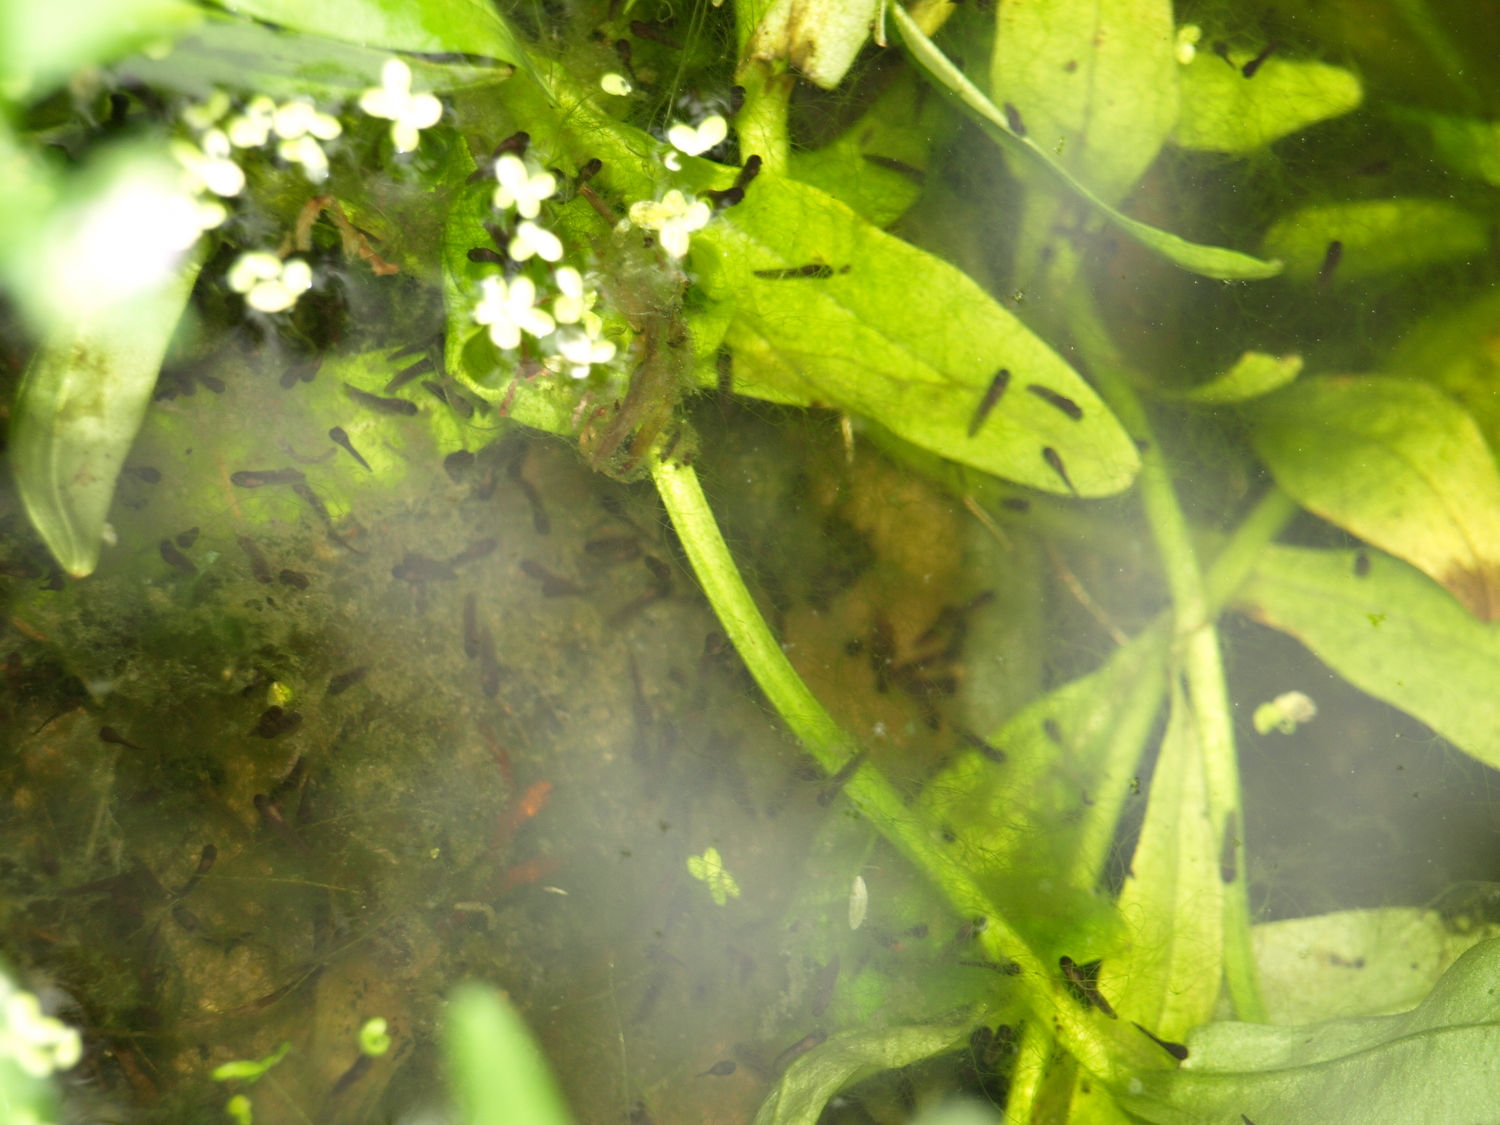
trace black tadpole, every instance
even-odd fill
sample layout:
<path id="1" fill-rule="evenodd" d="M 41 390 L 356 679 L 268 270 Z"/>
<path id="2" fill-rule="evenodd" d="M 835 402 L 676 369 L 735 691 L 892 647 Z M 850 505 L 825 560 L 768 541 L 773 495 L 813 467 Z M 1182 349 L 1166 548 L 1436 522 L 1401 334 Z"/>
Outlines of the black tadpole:
<path id="1" fill-rule="evenodd" d="M 372 471 L 369 464 L 353 445 L 346 431 L 335 425 L 328 431 L 328 435 L 331 440 L 347 452 L 367 471 Z"/>

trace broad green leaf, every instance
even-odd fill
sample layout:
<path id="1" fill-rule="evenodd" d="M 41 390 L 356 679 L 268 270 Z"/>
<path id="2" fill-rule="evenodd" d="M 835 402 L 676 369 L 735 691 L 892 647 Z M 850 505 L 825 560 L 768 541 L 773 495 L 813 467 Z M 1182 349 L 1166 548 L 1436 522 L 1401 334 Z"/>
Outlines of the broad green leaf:
<path id="1" fill-rule="evenodd" d="M 814 1125 L 828 1101 L 840 1088 L 862 1077 L 884 1070 L 904 1067 L 962 1044 L 971 1027 L 966 1023 L 853 1031 L 834 1036 L 797 1059 L 789 1066 L 756 1115 L 753 1125 Z"/>
<path id="2" fill-rule="evenodd" d="M 202 100 L 218 88 L 235 87 L 281 99 L 303 96 L 352 99 L 365 89 L 379 85 L 388 53 L 332 39 L 277 30 L 249 21 L 214 18 L 181 39 L 170 54 L 157 58 L 135 54 L 114 68 L 119 78 L 139 81 L 157 89 L 173 90 Z M 445 92 L 494 84 L 509 76 L 509 70 L 457 64 L 437 64 L 415 57 L 408 59 L 416 89 Z"/>
<path id="3" fill-rule="evenodd" d="M 1229 371 L 1176 397 L 1187 402 L 1208 405 L 1215 405 L 1242 402 L 1263 396 L 1294 381 L 1302 369 L 1303 361 L 1301 356 L 1295 354 L 1279 357 L 1259 352 L 1245 352 Z"/>
<path id="4" fill-rule="evenodd" d="M 1458 174 L 1500 186 L 1500 123 L 1483 119 L 1444 114 L 1398 106 L 1390 111 L 1392 118 L 1409 133 L 1414 134 L 1439 161 Z"/>
<path id="5" fill-rule="evenodd" d="M 106 62 L 152 44 L 166 44 L 204 18 L 201 8 L 174 0 L 60 0 L 51 3 L 32 0 L 0 0 L 0 96 L 17 99 L 46 92 L 48 87 L 83 66 Z"/>
<path id="6" fill-rule="evenodd" d="M 1177 63 L 1174 56 L 1175 33 L 1171 0 L 1000 0 L 989 76 L 992 102 L 1014 107 L 1034 143 L 1056 156 L 1056 163 L 1106 203 L 1115 204 L 1130 190 L 1155 158 L 1178 117 Z M 1026 156 L 1011 150 L 1011 165 L 1024 180 L 1031 179 L 1035 168 Z"/>
<path id="7" fill-rule="evenodd" d="M 1226 1022 L 1203 1025 L 1188 1036 L 1189 1056 L 1180 1069 L 1143 1073 L 1115 1094 L 1128 1110 L 1158 1125 L 1291 1125 L 1314 1121 L 1322 1125 L 1446 1125 L 1493 1120 L 1500 1115 L 1500 992 L 1494 984 L 1500 969 L 1500 939 L 1474 946 L 1454 963 L 1422 1005 L 1406 1014 L 1334 1020 L 1294 1028 Z"/>
<path id="8" fill-rule="evenodd" d="M 1231 250 L 1197 244 L 1133 219 L 1115 209 L 1074 176 L 1052 154 L 1030 137 L 1011 131 L 1003 113 L 933 44 L 898 3 L 889 10 L 911 54 L 940 87 L 950 93 L 979 120 L 987 133 L 1009 151 L 1026 151 L 1032 159 L 1049 169 L 1065 187 L 1093 206 L 1108 222 L 1139 243 L 1189 271 L 1208 277 L 1229 280 L 1251 280 L 1276 276 L 1282 269 L 1280 261 L 1265 261 Z"/>
<path id="9" fill-rule="evenodd" d="M 1482 621 L 1500 617 L 1500 478 L 1493 456 L 1472 418 L 1452 400 L 1426 384 L 1385 377 L 1321 377 L 1305 380 L 1256 403 L 1251 412 L 1253 444 L 1281 487 L 1304 507 L 1390 553 L 1407 560 L 1443 584 Z"/>
<path id="10" fill-rule="evenodd" d="M 863 115 L 829 143 L 813 151 L 793 153 L 788 174 L 793 178 L 812 185 L 845 203 L 869 223 L 884 229 L 906 212 L 919 198 L 942 109 L 936 101 L 920 96 L 919 77 L 905 70 Z"/>
<path id="11" fill-rule="evenodd" d="M 762 172 L 746 198 L 695 239 L 692 260 L 709 298 L 737 301 L 736 317 L 726 338 L 735 353 L 735 369 L 754 368 L 754 378 L 792 396 L 872 417 L 911 442 L 971 466 L 1053 493 L 1106 496 L 1126 488 L 1140 465 L 1137 449 L 1096 394 L 1057 354 L 957 268 L 864 222 L 848 207 L 809 185 Z M 1003 387 L 998 403 L 973 426 L 990 388 Z M 786 275 L 810 266 L 825 268 L 825 276 Z"/>
<path id="12" fill-rule="evenodd" d="M 1495 395 L 1495 387 L 1500 384 L 1500 350 L 1495 341 L 1500 338 L 1500 292 L 1490 292 L 1467 304 L 1441 312 L 1421 322 L 1393 350 L 1384 366 L 1387 373 L 1433 384 L 1449 394 L 1471 412 L 1493 449 L 1500 448 L 1500 398 Z"/>
<path id="13" fill-rule="evenodd" d="M 13 475 L 30 519 L 60 565 L 75 578 L 90 574 L 97 565 L 106 517 L 120 471 L 143 420 L 166 351 L 202 264 L 196 255 L 157 289 L 72 323 L 57 324 L 36 353 L 23 376 L 10 422 L 10 453 Z"/>
<path id="14" fill-rule="evenodd" d="M 1262 251 L 1285 261 L 1287 279 L 1304 284 L 1322 279 L 1327 283 L 1355 280 L 1447 262 L 1468 260 L 1485 253 L 1489 245 L 1489 220 L 1449 202 L 1430 199 L 1408 198 L 1313 205 L 1278 220 L 1265 235 Z M 1333 243 L 1340 244 L 1337 252 L 1329 251 Z"/>
<path id="15" fill-rule="evenodd" d="M 954 835 L 953 846 L 967 867 L 978 876 L 1003 886 L 1006 899 L 1029 898 L 1045 883 L 1049 909 L 1025 912 L 1025 924 L 1039 927 L 1036 944 L 1083 961 L 1102 953 L 1096 946 L 1077 945 L 1083 939 L 1100 864 L 1114 838 L 1123 799 L 1165 694 L 1167 631 L 1157 627 L 1143 633 L 1094 672 L 1070 682 L 1030 704 L 987 738 L 988 749 L 971 749 L 956 755 L 928 783 L 915 805 L 929 822 L 941 824 Z M 1068 900 L 1069 886 L 1082 897 Z"/>
<path id="16" fill-rule="evenodd" d="M 1171 695 L 1171 713 L 1154 772 L 1144 824 L 1117 904 L 1128 937 L 1124 956 L 1104 962 L 1099 987 L 1111 999 L 1122 1018 L 1131 1019 L 1161 1037 L 1176 1040 L 1211 1016 L 1220 990 L 1222 970 L 1224 885 L 1219 868 L 1219 846 L 1211 822 L 1203 763 L 1195 722 L 1180 685 L 1174 685 Z"/>
<path id="17" fill-rule="evenodd" d="M 531 1033 L 504 995 L 479 984 L 462 985 L 449 1001 L 446 1017 L 446 1047 L 452 1087 L 465 1111 L 464 1120 L 472 1125 L 569 1125 L 571 1117 Z"/>
<path id="18" fill-rule="evenodd" d="M 1389 1014 L 1409 1010 L 1426 997 L 1450 965 L 1468 948 L 1494 935 L 1492 926 L 1463 932 L 1452 929 L 1438 911 L 1393 907 L 1342 911 L 1319 916 L 1289 919 L 1254 926 L 1252 936 L 1262 991 L 1272 1024 L 1292 1026 L 1336 1018 Z"/>
<path id="19" fill-rule="evenodd" d="M 492 58 L 531 69 L 532 65 L 523 45 L 495 6 L 482 0 L 423 0 L 422 4 L 401 0 L 226 0 L 225 7 L 232 11 L 297 31 L 338 39 L 375 49 L 441 54 L 457 52 Z"/>
<path id="20" fill-rule="evenodd" d="M 1415 716 L 1464 752 L 1500 769 L 1500 626 L 1480 623 L 1435 582 L 1417 570 L 1380 552 L 1324 551 L 1280 546 L 1269 548 L 1236 599 L 1241 610 L 1258 621 L 1296 637 L 1333 670 L 1361 690 Z"/>
<path id="21" fill-rule="evenodd" d="M 1287 60 L 1273 54 L 1247 80 L 1239 69 L 1252 57 L 1249 52 L 1229 52 L 1230 66 L 1218 55 L 1200 48 L 1190 64 L 1180 69 L 1182 111 L 1169 140 L 1181 148 L 1239 154 L 1251 152 L 1312 124 L 1350 112 L 1361 104 L 1363 92 L 1359 79 L 1349 70 L 1316 62 Z"/>

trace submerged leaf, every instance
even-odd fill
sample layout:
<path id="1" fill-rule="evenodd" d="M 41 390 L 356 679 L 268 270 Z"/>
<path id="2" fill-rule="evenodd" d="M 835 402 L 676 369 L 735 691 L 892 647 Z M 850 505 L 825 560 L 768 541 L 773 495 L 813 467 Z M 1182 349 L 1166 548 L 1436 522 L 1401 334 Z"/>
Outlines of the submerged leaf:
<path id="1" fill-rule="evenodd" d="M 1138 452 L 1118 423 L 1089 385 L 1040 339 L 957 268 L 866 223 L 841 203 L 805 184 L 763 172 L 746 198 L 695 240 L 694 263 L 709 298 L 737 301 L 737 312 L 726 338 L 735 353 L 736 390 L 754 394 L 767 384 L 787 399 L 826 404 L 873 418 L 913 443 L 949 458 L 1049 492 L 1098 497 L 1127 488 L 1139 465 Z M 704 252 L 711 245 L 719 253 L 716 262 Z"/>
<path id="2" fill-rule="evenodd" d="M 1500 122 L 1398 107 L 1390 112 L 1396 123 L 1421 139 L 1439 161 L 1458 174 L 1500 186 Z"/>
<path id="3" fill-rule="evenodd" d="M 1285 260 L 1287 279 L 1298 282 L 1353 280 L 1448 262 L 1469 260 L 1485 252 L 1489 245 L 1489 222 L 1481 216 L 1442 200 L 1410 198 L 1311 205 L 1277 221 L 1264 236 L 1263 253 Z"/>
<path id="4" fill-rule="evenodd" d="M 1058 158 L 1056 162 L 1108 204 L 1117 203 L 1153 162 L 1178 116 L 1178 93 L 1171 0 L 1056 0 L 1043 4 L 1020 0 L 1002 0 L 998 8 L 990 77 L 992 101 L 1014 107 L 1027 135 Z M 1008 152 L 1017 174 L 1028 180 L 1036 168 L 1025 153 Z"/>
<path id="5" fill-rule="evenodd" d="M 1407 1014 L 1335 1020 L 1295 1028 L 1227 1022 L 1205 1024 L 1188 1036 L 1189 1057 L 1180 1069 L 1143 1073 L 1115 1094 L 1131 1113 L 1161 1125 L 1280 1125 L 1315 1121 L 1323 1125 L 1406 1125 L 1411 1122 L 1451 1123 L 1494 1120 L 1500 1112 L 1500 1004 L 1494 982 L 1500 971 L 1500 940 L 1490 940 L 1470 949 L 1447 971 L 1423 1004 Z"/>
<path id="6" fill-rule="evenodd" d="M 1223 947 L 1224 885 L 1219 867 L 1220 842 L 1213 837 L 1203 759 L 1194 718 L 1180 687 L 1173 687 L 1169 722 L 1154 772 L 1144 824 L 1117 905 L 1128 933 L 1126 955 L 1104 963 L 1099 987 L 1112 999 L 1122 1018 L 1131 1019 L 1158 1036 L 1174 1041 L 1212 1015 L 1220 988 Z"/>
<path id="7" fill-rule="evenodd" d="M 202 263 L 196 256 L 159 289 L 76 323 L 57 326 L 43 343 L 24 374 L 10 423 L 10 456 L 17 487 L 34 526 L 63 569 L 76 578 L 90 574 L 97 564 L 105 521 L 122 466 L 141 425 L 168 346 Z"/>
<path id="8" fill-rule="evenodd" d="M 1212 278 L 1231 280 L 1261 279 L 1277 275 L 1283 267 L 1279 261 L 1263 261 L 1240 252 L 1193 243 L 1124 215 L 1090 190 L 1058 162 L 1056 158 L 1027 135 L 1012 129 L 1005 116 L 931 41 L 897 3 L 889 10 L 915 60 L 931 75 L 935 82 L 962 103 L 980 122 L 990 136 L 1010 151 L 1025 150 L 1033 160 L 1050 169 L 1063 185 L 1097 209 L 1107 221 L 1140 244 L 1189 271 Z"/>
<path id="9" fill-rule="evenodd" d="M 1294 381 L 1302 369 L 1303 361 L 1300 355 L 1277 357 L 1262 352 L 1245 352 L 1229 371 L 1178 396 L 1183 401 L 1208 405 L 1224 404 L 1245 401 L 1265 395 Z"/>
<path id="10" fill-rule="evenodd" d="M 960 1045 L 968 1033 L 969 1025 L 960 1024 L 851 1031 L 832 1037 L 794 1061 L 758 1111 L 753 1125 L 814 1125 L 830 1097 L 852 1080 L 875 1072 L 903 1067 Z"/>
<path id="11" fill-rule="evenodd" d="M 1467 949 L 1493 935 L 1494 926 L 1457 930 L 1436 910 L 1392 907 L 1342 911 L 1318 916 L 1280 920 L 1255 926 L 1251 935 L 1270 1023 L 1296 1026 L 1328 1019 L 1396 1013 L 1414 1007 L 1431 991 L 1447 968 Z"/>
<path id="12" fill-rule="evenodd" d="M 1224 58 L 1200 49 L 1191 62 L 1180 70 L 1182 112 L 1170 139 L 1177 147 L 1244 155 L 1312 124 L 1350 112 L 1361 104 L 1363 92 L 1359 79 L 1348 70 L 1320 63 L 1270 57 L 1247 79 L 1240 69 L 1251 57 L 1248 52 L 1228 52 L 1229 67 Z"/>
<path id="13" fill-rule="evenodd" d="M 1500 769 L 1500 626 L 1481 624 L 1434 581 L 1415 569 L 1378 551 L 1325 551 L 1279 546 L 1265 550 L 1252 577 L 1236 598 L 1239 608 L 1257 621 L 1296 637 L 1326 664 L 1359 689 L 1419 718 L 1451 743 L 1481 761 Z"/>
<path id="14" fill-rule="evenodd" d="M 1500 398 L 1495 393 L 1500 377 L 1500 292 L 1489 292 L 1474 301 L 1424 319 L 1397 345 L 1384 365 L 1386 373 L 1436 385 L 1471 412 L 1493 449 L 1500 448 Z"/>
<path id="15" fill-rule="evenodd" d="M 1321 377 L 1301 382 L 1257 403 L 1252 412 L 1254 446 L 1282 488 L 1309 510 L 1418 567 L 1443 584 L 1481 620 L 1500 618 L 1500 472 L 1472 417 L 1438 390 L 1421 383 L 1382 377 Z"/>

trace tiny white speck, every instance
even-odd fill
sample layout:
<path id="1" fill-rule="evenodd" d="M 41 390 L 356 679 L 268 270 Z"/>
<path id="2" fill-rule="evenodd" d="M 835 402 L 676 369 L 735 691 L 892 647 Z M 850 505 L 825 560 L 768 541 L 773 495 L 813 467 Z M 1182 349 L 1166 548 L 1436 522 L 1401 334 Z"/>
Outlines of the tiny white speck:
<path id="1" fill-rule="evenodd" d="M 865 882 L 861 876 L 856 876 L 852 882 L 849 903 L 849 922 L 851 930 L 858 930 L 866 917 L 868 906 L 868 890 Z"/>

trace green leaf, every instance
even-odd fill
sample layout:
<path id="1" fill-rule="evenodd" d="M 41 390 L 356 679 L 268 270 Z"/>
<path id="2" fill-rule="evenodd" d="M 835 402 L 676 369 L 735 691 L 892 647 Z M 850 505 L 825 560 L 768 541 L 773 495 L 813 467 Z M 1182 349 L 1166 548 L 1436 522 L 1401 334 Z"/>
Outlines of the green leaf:
<path id="1" fill-rule="evenodd" d="M 226 0 L 225 7 L 232 11 L 301 32 L 338 39 L 375 49 L 428 53 L 458 52 L 498 59 L 530 70 L 532 65 L 523 45 L 495 6 L 482 0 L 423 0 L 422 4 L 401 0 Z"/>
<path id="2" fill-rule="evenodd" d="M 106 62 L 151 44 L 166 43 L 198 23 L 204 15 L 196 6 L 171 0 L 66 0 L 41 4 L 30 0 L 0 0 L 0 95 L 18 99 L 29 94 L 39 94 L 80 67 Z"/>
<path id="3" fill-rule="evenodd" d="M 1322 277 L 1333 283 L 1360 279 L 1447 262 L 1470 260 L 1488 251 L 1490 221 L 1453 204 L 1433 199 L 1406 198 L 1323 204 L 1303 208 L 1275 222 L 1264 237 L 1263 252 L 1285 260 L 1288 280 L 1307 284 Z M 1330 247 L 1336 241 L 1341 247 L 1336 259 L 1330 256 Z"/>
<path id="4" fill-rule="evenodd" d="M 447 1010 L 446 1045 L 452 1086 L 465 1112 L 463 1120 L 474 1125 L 570 1125 L 570 1115 L 531 1033 L 502 994 L 478 984 L 463 985 L 452 997 Z"/>
<path id="5" fill-rule="evenodd" d="M 1253 619 L 1296 637 L 1332 669 L 1359 689 L 1415 716 L 1461 750 L 1500 769 L 1500 626 L 1481 624 L 1437 584 L 1417 570 L 1380 552 L 1324 551 L 1278 546 L 1265 551 L 1252 578 L 1237 595 L 1237 605 Z"/>
<path id="6" fill-rule="evenodd" d="M 1408 561 L 1443 584 L 1481 620 L 1500 618 L 1500 472 L 1473 419 L 1451 399 L 1426 384 L 1384 377 L 1321 377 L 1301 382 L 1257 403 L 1252 412 L 1253 444 L 1281 487 L 1304 507 L 1373 544 Z"/>
<path id="7" fill-rule="evenodd" d="M 1494 983 L 1500 971 L 1500 941 L 1487 941 L 1466 952 L 1444 975 L 1430 996 L 1415 1010 L 1401 1015 L 1336 1020 L 1293 1028 L 1227 1022 L 1206 1024 L 1188 1036 L 1189 1057 L 1178 1070 L 1143 1073 L 1115 1095 L 1130 1112 L 1161 1125 L 1282 1125 L 1314 1121 L 1322 1125 L 1408 1125 L 1413 1122 L 1454 1123 L 1494 1120 L 1500 1112 L 1500 993 Z"/>
<path id="8" fill-rule="evenodd" d="M 1235 251 L 1193 243 L 1130 218 L 1110 206 L 1063 167 L 1052 154 L 1030 138 L 1011 131 L 1003 113 L 932 43 L 900 5 L 892 5 L 890 12 L 914 58 L 941 88 L 949 92 L 979 120 L 987 133 L 1009 151 L 1026 151 L 1032 159 L 1049 169 L 1064 186 L 1097 209 L 1106 220 L 1134 240 L 1185 269 L 1207 277 L 1230 280 L 1250 280 L 1276 276 L 1282 269 L 1280 261 L 1263 261 Z"/>
<path id="9" fill-rule="evenodd" d="M 1113 495 L 1128 486 L 1140 463 L 1136 448 L 1094 391 L 1054 352 L 962 272 L 935 257 L 862 221 L 849 208 L 809 185 L 762 172 L 745 199 L 695 239 L 693 261 L 709 298 L 737 301 L 736 317 L 726 338 L 735 352 L 736 369 L 796 400 L 818 402 L 872 417 L 909 441 L 955 460 L 1046 491 L 1085 496 Z M 978 410 L 992 387 L 1005 388 L 987 416 Z M 810 266 L 826 268 L 824 276 L 787 275 Z"/>
<path id="10" fill-rule="evenodd" d="M 1500 123 L 1476 118 L 1444 114 L 1402 107 L 1394 107 L 1389 111 L 1392 118 L 1427 149 L 1440 162 L 1460 175 L 1500 186 Z"/>
<path id="11" fill-rule="evenodd" d="M 1500 448 L 1500 396 L 1495 395 L 1495 387 L 1500 384 L 1500 349 L 1494 344 L 1500 324 L 1500 292 L 1490 292 L 1467 304 L 1445 310 L 1420 322 L 1393 350 L 1384 366 L 1386 373 L 1430 383 L 1452 396 L 1471 413 L 1493 448 Z"/>
<path id="12" fill-rule="evenodd" d="M 1201 752 L 1192 711 L 1187 705 L 1180 684 L 1173 684 L 1171 714 L 1153 776 L 1144 824 L 1117 905 L 1128 934 L 1126 955 L 1105 962 L 1101 972 L 1100 990 L 1113 998 L 1121 1017 L 1133 1020 L 1160 1036 L 1175 1041 L 1211 1016 L 1219 994 L 1222 972 L 1224 885 L 1219 868 L 1220 841 L 1214 838 Z"/>
<path id="13" fill-rule="evenodd" d="M 1229 371 L 1176 397 L 1183 401 L 1199 404 L 1214 405 L 1242 402 L 1263 396 L 1294 381 L 1302 369 L 1303 361 L 1299 354 L 1277 357 L 1262 352 L 1245 352 Z"/>
<path id="14" fill-rule="evenodd" d="M 27 368 L 18 391 L 10 426 L 10 456 L 17 487 L 32 523 L 62 568 L 75 577 L 87 576 L 97 565 L 106 517 L 121 468 L 143 420 L 166 351 L 202 263 L 197 254 L 156 290 L 72 323 L 56 323 Z"/>
<path id="15" fill-rule="evenodd" d="M 853 1031 L 831 1037 L 827 1042 L 807 1052 L 791 1064 L 756 1115 L 753 1125 L 815 1125 L 828 1100 L 842 1087 L 858 1079 L 880 1071 L 904 1067 L 962 1044 L 970 1028 L 968 1023 Z"/>
<path id="16" fill-rule="evenodd" d="M 1057 157 L 1056 163 L 1108 204 L 1117 203 L 1135 184 L 1155 158 L 1178 116 L 1178 93 L 1171 0 L 1052 0 L 1046 3 L 1004 0 L 998 6 L 990 75 L 992 101 L 1014 106 L 1034 143 Z M 1011 164 L 1024 181 L 1032 176 L 1035 165 L 1013 148 Z"/>
<path id="17" fill-rule="evenodd" d="M 277 30 L 249 21 L 213 18 L 179 41 L 171 53 L 158 59 L 138 54 L 122 61 L 114 70 L 121 79 L 140 81 L 156 89 L 173 90 L 198 99 L 206 98 L 213 90 L 231 86 L 281 99 L 305 96 L 327 99 L 353 98 L 365 89 L 381 84 L 382 68 L 390 53 L 330 39 Z M 417 89 L 443 93 L 491 85 L 508 77 L 510 70 L 455 64 L 439 64 L 415 57 L 408 60 Z"/>
<path id="18" fill-rule="evenodd" d="M 793 153 L 788 174 L 825 192 L 844 203 L 874 226 L 886 228 L 907 211 L 919 198 L 941 113 L 937 103 L 919 95 L 917 75 L 904 70 L 866 112 L 832 141 L 817 150 Z"/>
<path id="19" fill-rule="evenodd" d="M 1361 105 L 1363 91 L 1359 79 L 1349 70 L 1316 62 L 1288 60 L 1272 55 L 1247 80 L 1239 69 L 1251 58 L 1250 52 L 1229 52 L 1230 66 L 1219 55 L 1200 49 L 1190 64 L 1180 70 L 1182 111 L 1170 138 L 1173 144 L 1186 149 L 1246 154 L 1315 123 L 1348 113 Z"/>
<path id="20" fill-rule="evenodd" d="M 1328 1019 L 1387 1014 L 1409 1010 L 1425 998 L 1451 964 L 1475 943 L 1494 936 L 1492 925 L 1468 931 L 1455 930 L 1438 911 L 1395 907 L 1345 911 L 1260 924 L 1251 932 L 1261 984 L 1271 1023 L 1282 1025 L 1306 1024 Z"/>
<path id="21" fill-rule="evenodd" d="M 240 1060 L 222 1064 L 214 1069 L 212 1076 L 215 1081 L 239 1080 L 252 1085 L 284 1059 L 293 1047 L 290 1041 L 282 1043 L 276 1051 L 258 1060 Z"/>

